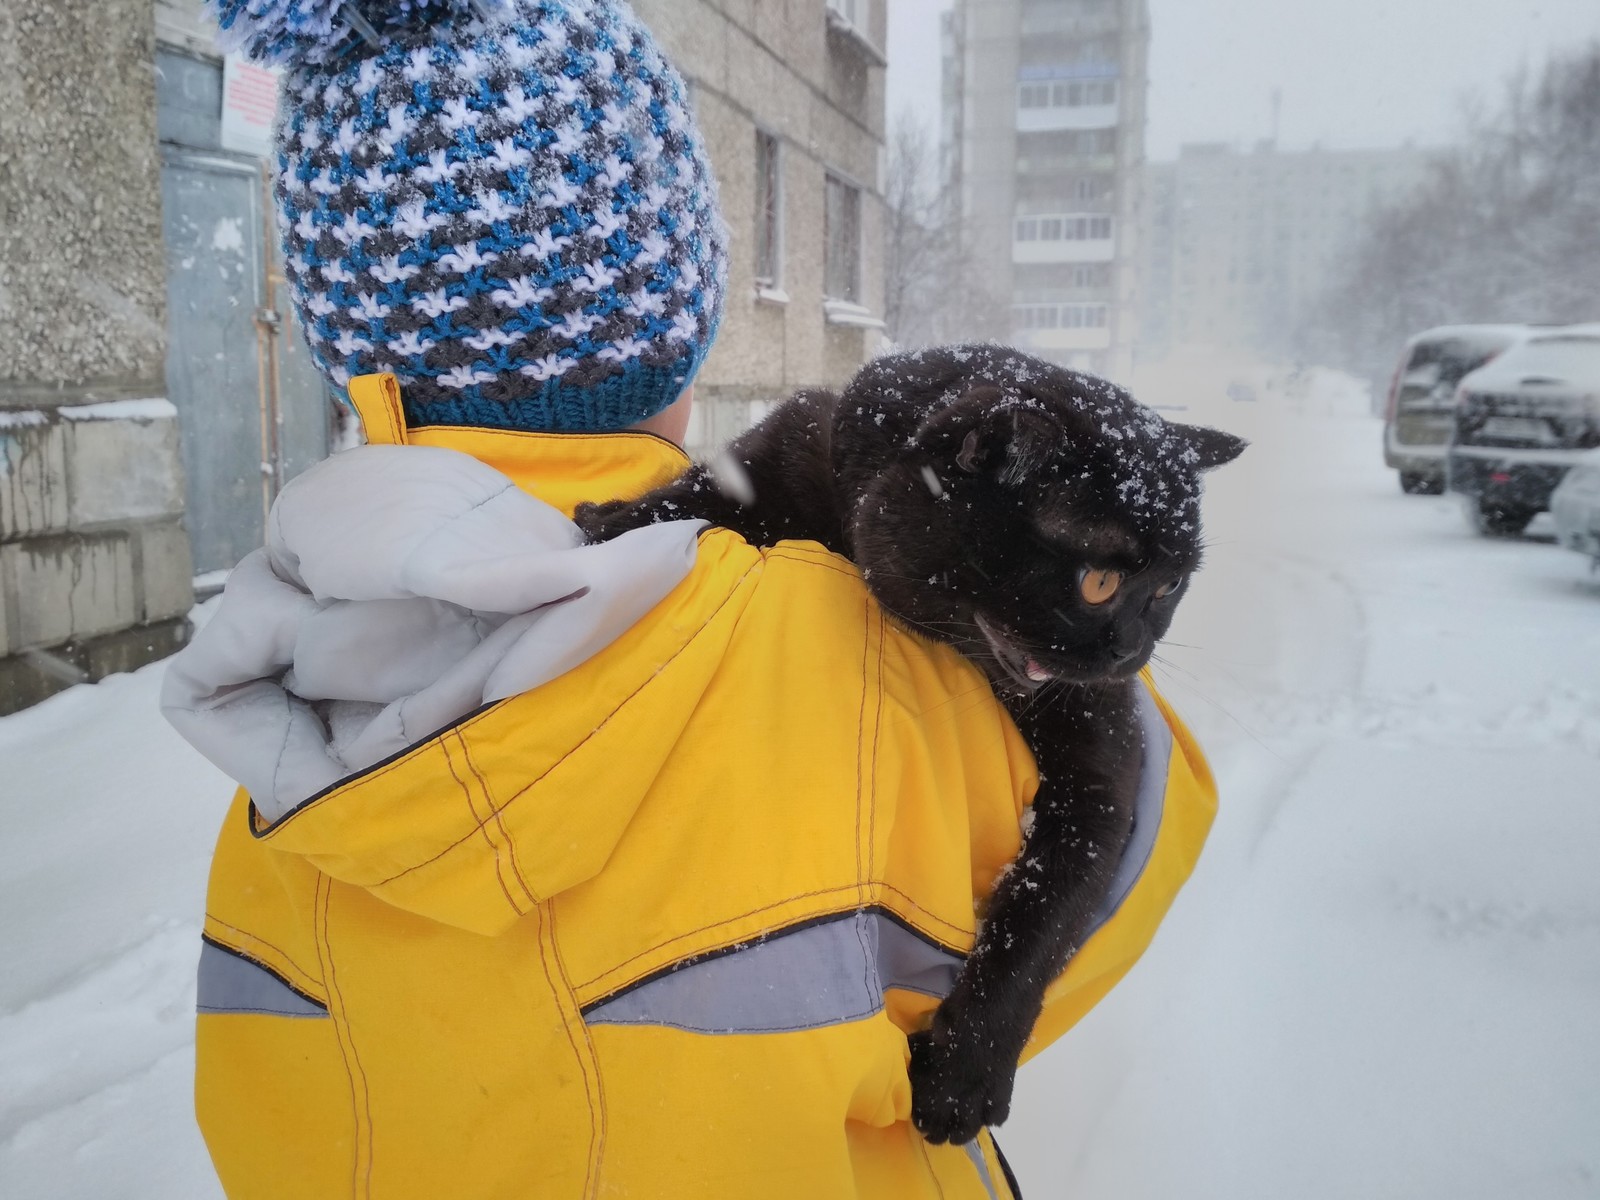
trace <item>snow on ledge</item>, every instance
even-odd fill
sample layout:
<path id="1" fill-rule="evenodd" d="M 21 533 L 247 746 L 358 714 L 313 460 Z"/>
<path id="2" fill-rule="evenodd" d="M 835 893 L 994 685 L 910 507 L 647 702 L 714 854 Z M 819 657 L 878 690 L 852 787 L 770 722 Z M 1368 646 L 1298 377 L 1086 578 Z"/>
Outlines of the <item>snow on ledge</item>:
<path id="1" fill-rule="evenodd" d="M 34 427 L 43 425 L 47 423 L 47 418 L 43 412 L 35 410 L 0 410 L 0 430 L 16 428 Z"/>
<path id="2" fill-rule="evenodd" d="M 178 414 L 174 405 L 167 398 L 147 398 L 122 400 L 79 406 L 64 406 L 57 411 L 67 421 L 110 420 L 175 420 Z"/>
<path id="3" fill-rule="evenodd" d="M 871 313 L 869 309 L 851 302 L 832 299 L 826 299 L 823 306 L 826 322 L 830 324 L 872 329 L 885 329 L 885 323 Z"/>

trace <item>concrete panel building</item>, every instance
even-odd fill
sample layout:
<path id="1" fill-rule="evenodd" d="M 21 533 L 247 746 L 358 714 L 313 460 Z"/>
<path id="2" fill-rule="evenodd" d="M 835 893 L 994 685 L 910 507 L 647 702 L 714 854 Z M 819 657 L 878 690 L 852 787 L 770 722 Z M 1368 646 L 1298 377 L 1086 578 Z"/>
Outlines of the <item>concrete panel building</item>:
<path id="1" fill-rule="evenodd" d="M 1426 154 L 1415 149 L 1281 151 L 1268 141 L 1245 153 L 1224 144 L 1186 144 L 1175 162 L 1151 163 L 1146 170 L 1146 220 L 1139 342 L 1139 358 L 1152 361 L 1183 347 L 1212 346 L 1246 349 L 1275 359 L 1291 354 L 1297 329 L 1311 318 L 1344 253 L 1360 233 L 1373 208 L 1401 197 L 1421 180 L 1426 170 Z"/>
<path id="2" fill-rule="evenodd" d="M 697 381 L 698 410 L 689 437 L 691 453 L 703 453 L 741 432 L 773 402 L 803 387 L 838 387 L 878 349 L 883 340 L 884 246 L 883 168 L 885 141 L 884 44 L 888 25 L 884 0 L 635 0 L 634 7 L 690 84 L 694 109 L 708 145 L 730 231 L 731 266 L 726 313 L 721 333 Z"/>
<path id="3" fill-rule="evenodd" d="M 944 144 L 947 179 L 956 192 L 969 258 L 986 266 L 983 288 L 1009 309 L 1011 335 L 1016 344 L 1049 359 L 1116 377 L 1131 366 L 1140 223 L 1149 23 L 1145 0 L 958 0 L 945 19 Z"/>

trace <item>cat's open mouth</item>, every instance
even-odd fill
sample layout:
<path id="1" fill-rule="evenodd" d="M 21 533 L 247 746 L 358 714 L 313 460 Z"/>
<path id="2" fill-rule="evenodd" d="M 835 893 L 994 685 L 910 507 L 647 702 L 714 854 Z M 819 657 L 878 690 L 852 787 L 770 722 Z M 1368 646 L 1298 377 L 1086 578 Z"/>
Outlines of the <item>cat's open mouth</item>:
<path id="1" fill-rule="evenodd" d="M 996 659 L 1008 675 L 1023 688 L 1032 690 L 1057 678 L 1024 650 L 1018 647 L 1003 633 L 980 613 L 974 613 L 975 622 L 987 641 Z"/>

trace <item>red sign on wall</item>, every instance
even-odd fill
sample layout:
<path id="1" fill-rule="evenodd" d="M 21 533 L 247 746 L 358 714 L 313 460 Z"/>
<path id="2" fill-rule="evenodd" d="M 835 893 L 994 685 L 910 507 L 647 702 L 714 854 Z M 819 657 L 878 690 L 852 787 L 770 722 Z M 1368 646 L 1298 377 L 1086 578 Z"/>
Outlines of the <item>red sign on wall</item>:
<path id="1" fill-rule="evenodd" d="M 255 65 L 234 54 L 229 54 L 224 62 L 221 134 L 222 149 L 268 158 L 272 152 L 272 135 L 277 101 L 279 70 Z"/>

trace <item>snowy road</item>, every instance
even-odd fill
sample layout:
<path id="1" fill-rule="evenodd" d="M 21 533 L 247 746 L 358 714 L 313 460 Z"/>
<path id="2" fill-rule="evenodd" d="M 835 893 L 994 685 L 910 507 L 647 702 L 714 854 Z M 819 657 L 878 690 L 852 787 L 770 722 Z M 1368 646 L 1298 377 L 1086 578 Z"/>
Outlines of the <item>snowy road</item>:
<path id="1" fill-rule="evenodd" d="M 1207 504 L 1212 557 L 1175 626 L 1160 678 L 1211 754 L 1223 791 L 1223 811 L 1200 871 L 1145 963 L 1083 1026 L 1024 1073 L 1003 1142 L 1030 1199 L 1465 1200 L 1600 1197 L 1600 783 L 1600 585 L 1575 556 L 1545 543 L 1479 541 L 1446 500 L 1402 496 L 1379 461 L 1377 425 L 1329 393 L 1293 413 L 1280 397 L 1192 412 L 1256 439 L 1244 461 L 1217 476 Z M 194 959 L 206 858 L 228 790 L 156 717 L 154 671 L 76 690 L 0 724 L 0 1081 L 0 1195 L 201 1200 L 217 1193 L 189 1113 Z"/>
<path id="2" fill-rule="evenodd" d="M 1160 678 L 1210 751 L 1223 792 L 1220 818 L 1200 871 L 1152 952 L 1116 996 L 1026 1073 L 1003 1142 L 1031 1199 L 1340 1200 L 1546 1200 L 1600 1195 L 1600 805 L 1600 583 L 1574 554 L 1534 541 L 1486 542 L 1470 534 L 1451 500 L 1403 496 L 1379 458 L 1379 429 L 1354 398 L 1283 415 L 1280 401 L 1191 412 L 1254 438 L 1236 473 L 1219 472 L 1207 497 L 1211 559 L 1173 630 Z"/>

